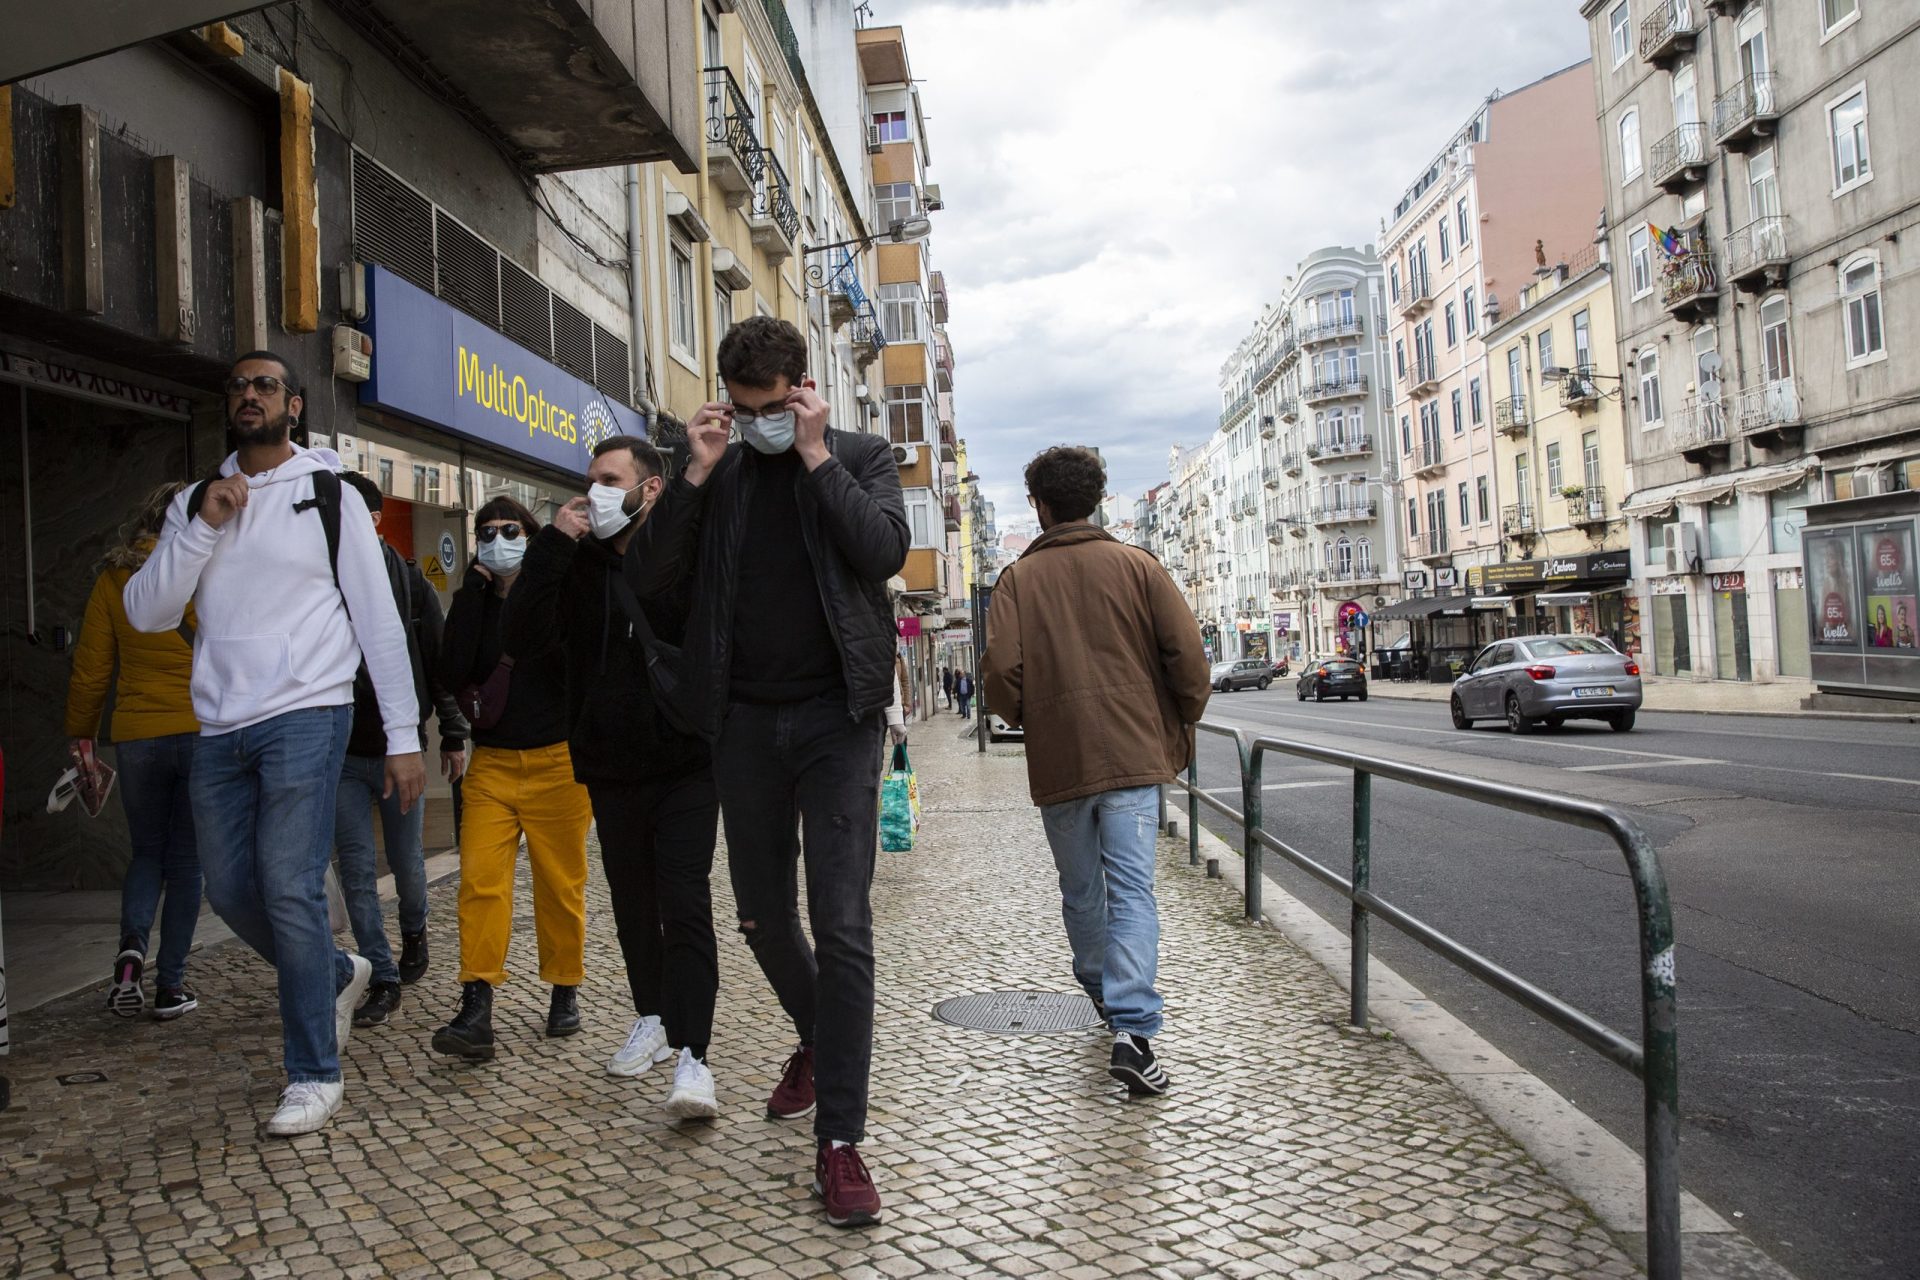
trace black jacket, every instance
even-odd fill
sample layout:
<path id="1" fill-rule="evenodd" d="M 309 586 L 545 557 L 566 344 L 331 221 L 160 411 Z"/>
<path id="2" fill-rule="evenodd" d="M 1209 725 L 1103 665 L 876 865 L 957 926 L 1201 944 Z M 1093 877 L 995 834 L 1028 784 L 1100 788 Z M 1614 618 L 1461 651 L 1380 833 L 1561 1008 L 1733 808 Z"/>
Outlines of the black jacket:
<path id="1" fill-rule="evenodd" d="M 804 536 L 843 669 L 850 719 L 882 712 L 892 701 L 897 634 L 885 584 L 905 566 L 910 537 L 897 466 L 884 437 L 828 430 L 829 459 L 810 473 L 802 469 L 796 482 Z M 696 722 L 710 741 L 717 740 L 729 700 L 730 649 L 741 537 L 755 485 L 757 453 L 736 442 L 699 488 L 676 477 L 629 545 L 625 569 L 637 595 L 644 600 L 663 596 L 691 577 L 684 673 Z"/>
<path id="2" fill-rule="evenodd" d="M 509 750 L 529 750 L 567 741 L 568 728 L 563 650 L 552 630 L 536 635 L 528 646 L 516 652 L 506 647 L 507 622 L 520 588 L 517 582 L 510 597 L 501 598 L 490 582 L 470 565 L 447 613 L 440 666 L 442 685 L 456 692 L 468 685 L 484 683 L 504 653 L 515 657 L 504 716 L 491 728 L 472 730 L 475 746 Z"/>
<path id="3" fill-rule="evenodd" d="M 707 744 L 676 732 L 657 712 L 645 668 L 645 654 L 634 625 L 614 591 L 621 557 L 595 538 L 576 541 L 550 524 L 537 534 L 528 548 L 507 612 L 506 651 L 517 652 L 533 649 L 542 634 L 558 634 L 565 657 L 569 746 L 576 780 L 584 784 L 665 780 L 692 774 L 710 765 Z M 678 646 L 685 631 L 685 589 L 642 605 L 657 638 Z"/>
<path id="4" fill-rule="evenodd" d="M 444 620 L 438 597 L 415 564 L 403 558 L 390 544 L 380 543 L 401 619 L 408 625 L 409 652 L 421 724 L 420 740 L 423 751 L 427 743 L 426 722 L 430 713 L 438 712 L 443 753 L 464 750 L 470 730 L 452 693 L 444 687 L 438 676 Z M 354 715 L 347 754 L 361 757 L 384 757 L 387 753 L 381 711 L 364 661 L 356 676 L 354 691 Z"/>

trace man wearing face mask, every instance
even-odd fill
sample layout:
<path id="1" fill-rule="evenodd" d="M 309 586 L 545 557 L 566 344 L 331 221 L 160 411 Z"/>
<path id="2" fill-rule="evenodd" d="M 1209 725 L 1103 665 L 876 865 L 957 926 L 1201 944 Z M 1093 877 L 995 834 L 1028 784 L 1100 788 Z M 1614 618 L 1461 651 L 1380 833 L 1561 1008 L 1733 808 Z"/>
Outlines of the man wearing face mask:
<path id="1" fill-rule="evenodd" d="M 628 547 L 626 569 L 637 595 L 650 600 L 691 584 L 682 676 L 694 725 L 710 741 L 741 930 L 791 1021 L 799 1041 L 766 1107 L 771 1116 L 788 1120 L 815 1112 L 815 1190 L 834 1226 L 875 1222 L 881 1203 L 856 1145 L 864 1138 L 874 1010 L 874 960 L 869 889 L 876 861 L 879 766 L 885 711 L 895 700 L 896 631 L 884 585 L 905 563 L 910 538 L 897 469 L 885 438 L 829 429 L 828 407 L 807 379 L 806 341 L 789 322 L 755 316 L 733 327 L 719 347 L 719 371 L 731 402 L 706 404 L 688 424 L 690 464 L 666 489 Z M 803 830 L 811 945 L 800 927 L 796 878 Z"/>
<path id="2" fill-rule="evenodd" d="M 707 1057 L 719 976 L 709 887 L 719 813 L 707 743 L 677 731 L 654 704 L 640 624 L 668 646 L 682 642 L 686 618 L 685 588 L 640 604 L 620 578 L 622 556 L 666 484 L 666 461 L 653 446 L 634 436 L 615 436 L 599 443 L 588 468 L 589 494 L 566 503 L 526 551 L 508 622 L 507 648 L 518 653 L 544 634 L 558 634 L 565 652 L 569 741 L 574 777 L 588 788 L 635 1015 L 629 1034 L 607 1062 L 608 1074 L 633 1078 L 680 1052 L 663 1108 L 677 1119 L 712 1118 L 718 1110 Z"/>

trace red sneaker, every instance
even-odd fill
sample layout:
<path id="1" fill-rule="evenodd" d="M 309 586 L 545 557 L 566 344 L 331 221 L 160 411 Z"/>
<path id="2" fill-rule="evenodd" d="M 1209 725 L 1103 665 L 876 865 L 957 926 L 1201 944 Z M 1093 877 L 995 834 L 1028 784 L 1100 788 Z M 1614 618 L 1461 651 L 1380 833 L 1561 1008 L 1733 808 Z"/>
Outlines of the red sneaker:
<path id="1" fill-rule="evenodd" d="M 844 1227 L 870 1224 L 879 1221 L 880 1201 L 870 1175 L 855 1146 L 850 1144 L 837 1146 L 823 1139 L 818 1146 L 814 1192 L 824 1203 L 827 1219 L 831 1225 Z"/>
<path id="2" fill-rule="evenodd" d="M 813 1075 L 814 1051 L 811 1046 L 800 1045 L 786 1062 L 781 1080 L 774 1090 L 767 1105 L 768 1117 L 778 1119 L 792 1119 L 806 1116 L 814 1110 L 816 1103 Z"/>

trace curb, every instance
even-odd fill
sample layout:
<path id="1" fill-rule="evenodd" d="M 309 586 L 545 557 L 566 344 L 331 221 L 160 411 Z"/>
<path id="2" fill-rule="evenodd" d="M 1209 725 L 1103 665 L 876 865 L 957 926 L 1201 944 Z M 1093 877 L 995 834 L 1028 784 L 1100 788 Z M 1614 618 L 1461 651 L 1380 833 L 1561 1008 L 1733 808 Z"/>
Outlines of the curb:
<path id="1" fill-rule="evenodd" d="M 1645 1260 L 1644 1167 L 1639 1154 L 1390 968 L 1376 955 L 1369 960 L 1369 1013 L 1372 1021 L 1388 1029 L 1472 1101 L 1478 1109 L 1592 1210 L 1596 1218 L 1638 1264 Z M 1717 1212 L 1683 1188 L 1681 1195 L 1681 1251 L 1686 1274 L 1696 1280 L 1797 1280 Z M 1263 883 L 1263 921 L 1327 969 L 1343 992 L 1349 989 L 1348 937 L 1273 880 Z M 1202 859 L 1218 858 L 1221 877 L 1244 903 L 1245 881 L 1242 855 L 1201 824 L 1198 831 Z M 1168 794 L 1169 825 L 1186 822 L 1185 810 Z"/>
<path id="2" fill-rule="evenodd" d="M 1754 709 L 1653 707 L 1642 702 L 1641 712 L 1648 714 L 1692 714 L 1784 719 L 1809 719 L 1898 723 L 1920 723 L 1920 713 L 1799 710 L 1783 711 Z M 1429 702 L 1444 706 L 1446 699 L 1393 692 L 1378 684 L 1370 684 L 1369 693 L 1376 698 L 1415 702 Z"/>

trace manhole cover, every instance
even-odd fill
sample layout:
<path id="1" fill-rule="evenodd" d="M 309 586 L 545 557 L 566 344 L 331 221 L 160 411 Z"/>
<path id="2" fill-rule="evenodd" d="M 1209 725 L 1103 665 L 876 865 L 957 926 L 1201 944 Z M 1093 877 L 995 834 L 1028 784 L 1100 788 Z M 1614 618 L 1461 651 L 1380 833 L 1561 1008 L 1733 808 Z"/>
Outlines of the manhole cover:
<path id="1" fill-rule="evenodd" d="M 942 1002 L 933 1009 L 934 1016 L 943 1022 L 973 1030 L 1004 1034 L 1043 1034 L 1076 1031 L 1101 1025 L 1093 1004 L 1084 994 L 1028 991 L 1000 991 L 955 997 Z"/>

